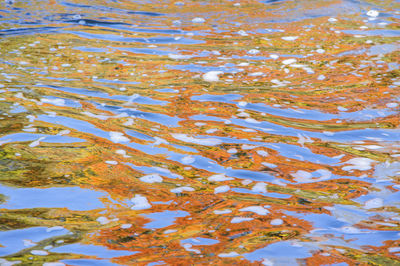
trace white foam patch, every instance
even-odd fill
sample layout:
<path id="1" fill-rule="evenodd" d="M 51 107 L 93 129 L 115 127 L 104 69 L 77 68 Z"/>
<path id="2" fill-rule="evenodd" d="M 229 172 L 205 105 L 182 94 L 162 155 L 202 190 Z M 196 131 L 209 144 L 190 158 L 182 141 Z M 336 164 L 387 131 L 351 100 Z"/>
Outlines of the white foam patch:
<path id="1" fill-rule="evenodd" d="M 214 190 L 214 192 L 215 194 L 228 192 L 230 189 L 231 188 L 227 185 L 223 185 L 223 186 L 216 187 Z"/>
<path id="2" fill-rule="evenodd" d="M 122 224 L 121 227 L 123 229 L 127 229 L 132 227 L 132 224 Z"/>
<path id="3" fill-rule="evenodd" d="M 104 217 L 99 217 L 95 220 L 97 221 L 101 224 L 104 225 L 110 223 L 110 220 L 108 218 Z"/>
<path id="4" fill-rule="evenodd" d="M 167 230 L 166 230 L 162 233 L 167 234 L 173 233 L 178 231 L 174 229 L 169 229 Z"/>
<path id="5" fill-rule="evenodd" d="M 257 150 L 257 154 L 261 155 L 259 156 L 267 157 L 269 155 L 268 152 L 267 152 L 263 150 Z"/>
<path id="6" fill-rule="evenodd" d="M 364 208 L 367 209 L 378 208 L 383 207 L 383 199 L 379 198 L 375 198 L 373 199 L 367 200 L 364 204 Z"/>
<path id="7" fill-rule="evenodd" d="M 262 265 L 267 266 L 274 266 L 274 263 L 270 260 L 267 258 L 263 258 L 263 261 L 261 263 Z"/>
<path id="8" fill-rule="evenodd" d="M 231 252 L 227 253 L 220 253 L 218 256 L 222 258 L 226 258 L 239 256 L 240 255 L 236 252 Z"/>
<path id="9" fill-rule="evenodd" d="M 181 159 L 181 161 L 182 163 L 187 164 L 193 164 L 191 163 L 195 162 L 195 158 L 193 156 L 189 155 L 184 157 Z"/>
<path id="10" fill-rule="evenodd" d="M 194 252 L 198 254 L 202 253 L 199 251 L 201 250 L 195 249 L 192 248 L 192 244 L 188 243 L 185 243 L 181 246 L 183 246 L 185 250 L 190 252 Z"/>
<path id="11" fill-rule="evenodd" d="M 238 152 L 238 150 L 234 148 L 232 148 L 226 151 L 229 152 L 227 153 L 234 154 Z"/>
<path id="12" fill-rule="evenodd" d="M 193 18 L 192 21 L 194 23 L 204 23 L 205 21 L 205 19 L 200 17 L 195 17 L 197 18 Z"/>
<path id="13" fill-rule="evenodd" d="M 132 118 L 128 118 L 126 122 L 123 123 L 124 126 L 132 126 L 134 124 L 134 120 Z"/>
<path id="14" fill-rule="evenodd" d="M 61 226 L 56 226 L 48 228 L 47 227 L 46 232 L 58 231 L 66 229 L 65 228 Z"/>
<path id="15" fill-rule="evenodd" d="M 347 234 L 360 234 L 361 232 L 361 230 L 355 227 L 351 226 L 344 226 L 339 229 L 339 231 L 340 231 Z"/>
<path id="16" fill-rule="evenodd" d="M 185 59 L 189 59 L 193 57 L 192 55 L 186 55 L 172 54 L 168 54 L 168 57 L 175 60 Z"/>
<path id="17" fill-rule="evenodd" d="M 231 221 L 231 223 L 240 223 L 242 222 L 254 220 L 254 218 L 246 217 L 234 217 Z"/>
<path id="18" fill-rule="evenodd" d="M 246 208 L 239 209 L 239 211 L 246 212 L 251 212 L 255 213 L 259 215 L 266 215 L 270 213 L 268 210 L 261 206 L 250 206 L 248 207 L 244 207 Z"/>
<path id="19" fill-rule="evenodd" d="M 256 120 L 252 118 L 246 118 L 245 121 L 249 123 L 256 124 L 260 124 L 261 122 Z"/>
<path id="20" fill-rule="evenodd" d="M 323 131 L 323 135 L 324 134 L 328 136 L 332 136 L 335 134 L 333 132 L 327 131 Z"/>
<path id="21" fill-rule="evenodd" d="M 127 158 L 132 157 L 127 155 L 125 150 L 119 149 L 120 150 L 116 150 L 116 153 L 123 156 L 125 158 Z"/>
<path id="22" fill-rule="evenodd" d="M 214 138 L 206 138 L 202 139 L 198 138 L 190 137 L 185 134 L 172 134 L 172 136 L 176 139 L 186 142 L 202 145 L 210 146 L 214 146 L 222 144 L 222 141 L 218 139 Z"/>
<path id="23" fill-rule="evenodd" d="M 223 74 L 223 72 L 221 71 L 210 71 L 202 75 L 203 80 L 207 81 L 208 82 L 215 82 L 219 81 L 219 75 Z"/>
<path id="24" fill-rule="evenodd" d="M 385 148 L 383 146 L 375 145 L 365 145 L 362 147 L 364 147 L 368 149 L 375 150 Z"/>
<path id="25" fill-rule="evenodd" d="M 163 178 L 158 174 L 148 174 L 150 175 L 146 175 L 139 178 L 142 182 L 149 183 L 159 183 L 163 182 Z"/>
<path id="26" fill-rule="evenodd" d="M 31 254 L 41 256 L 45 256 L 49 254 L 47 251 L 41 250 L 31 250 L 30 254 L 31 252 Z"/>
<path id="27" fill-rule="evenodd" d="M 131 199 L 131 201 L 133 204 L 134 205 L 130 208 L 133 210 L 142 210 L 151 208 L 151 206 L 148 201 L 147 198 L 138 194 L 136 194 L 134 198 Z"/>
<path id="28" fill-rule="evenodd" d="M 254 55 L 259 53 L 260 51 L 256 49 L 252 49 L 248 51 L 248 53 Z"/>
<path id="29" fill-rule="evenodd" d="M 378 180 L 392 180 L 392 177 L 400 176 L 400 162 L 395 162 L 391 163 L 387 161 L 387 162 L 376 165 L 374 175 Z"/>
<path id="30" fill-rule="evenodd" d="M 82 114 L 83 114 L 90 117 L 96 118 L 102 120 L 106 120 L 110 118 L 111 116 L 104 115 L 100 115 L 94 114 L 90 112 L 86 111 L 82 112 Z"/>
<path id="31" fill-rule="evenodd" d="M 282 40 L 288 41 L 292 41 L 297 40 L 298 37 L 299 39 L 299 36 L 284 36 L 286 37 L 282 37 Z"/>
<path id="32" fill-rule="evenodd" d="M 220 215 L 223 214 L 227 214 L 232 212 L 233 211 L 229 209 L 225 209 L 223 210 L 214 210 L 214 214 Z"/>
<path id="33" fill-rule="evenodd" d="M 391 253 L 395 253 L 400 252 L 400 247 L 392 247 L 387 250 Z"/>
<path id="34" fill-rule="evenodd" d="M 286 65 L 292 64 L 296 62 L 297 62 L 297 60 L 293 58 L 289 59 L 287 59 L 282 61 L 283 64 Z"/>
<path id="35" fill-rule="evenodd" d="M 312 178 L 312 174 L 308 172 L 302 170 L 298 170 L 296 173 L 292 174 L 291 174 L 294 178 L 296 181 L 301 182 L 305 180 L 308 180 Z"/>
<path id="36" fill-rule="evenodd" d="M 295 176 L 294 180 L 300 183 L 317 182 L 330 179 L 332 175 L 332 174 L 329 170 L 323 169 L 318 169 L 316 172 L 321 176 L 317 177 L 313 177 L 311 173 L 304 171 L 300 170 L 297 172 L 293 174 L 291 174 L 294 178 Z"/>
<path id="37" fill-rule="evenodd" d="M 119 132 L 109 132 L 110 137 L 111 141 L 113 141 L 115 143 L 129 142 L 129 139 L 126 137 L 125 137 L 123 133 Z"/>
<path id="38" fill-rule="evenodd" d="M 178 187 L 170 190 L 171 192 L 176 193 L 181 193 L 185 191 L 190 192 L 195 191 L 195 189 L 191 187 L 185 186 L 183 187 Z"/>
<path id="39" fill-rule="evenodd" d="M 154 146 L 157 145 L 164 144 L 168 145 L 170 143 L 164 139 L 158 137 L 154 137 L 155 141 L 153 144 Z"/>
<path id="40" fill-rule="evenodd" d="M 218 131 L 220 129 L 215 128 L 212 128 L 207 130 L 206 131 L 207 134 L 212 134 Z"/>
<path id="41" fill-rule="evenodd" d="M 398 103 L 388 103 L 385 105 L 389 108 L 393 108 L 398 107 Z"/>
<path id="42" fill-rule="evenodd" d="M 69 130 L 63 130 L 59 132 L 56 134 L 61 136 L 70 134 L 72 132 Z"/>
<path id="43" fill-rule="evenodd" d="M 346 171 L 353 170 L 362 170 L 360 171 L 370 170 L 371 168 L 371 164 L 376 161 L 367 158 L 354 158 L 345 162 L 344 164 L 350 164 L 350 166 L 346 166 L 341 168 Z"/>
<path id="44" fill-rule="evenodd" d="M 16 264 L 20 264 L 22 262 L 20 261 L 9 261 L 5 259 L 1 258 L 0 259 L 0 265 L 3 266 L 11 266 Z"/>
<path id="45" fill-rule="evenodd" d="M 252 191 L 258 193 L 267 193 L 267 184 L 263 182 L 259 182 L 257 183 L 253 186 Z"/>
<path id="46" fill-rule="evenodd" d="M 317 169 L 319 170 L 315 171 L 321 175 L 318 179 L 320 180 L 324 180 L 329 179 L 332 177 L 332 172 L 328 170 L 324 169 Z"/>
<path id="47" fill-rule="evenodd" d="M 248 34 L 243 30 L 239 30 L 237 33 L 242 36 L 248 36 Z"/>
<path id="48" fill-rule="evenodd" d="M 59 262 L 47 262 L 42 264 L 44 265 L 42 266 L 65 266 L 66 264 Z"/>
<path id="49" fill-rule="evenodd" d="M 277 166 L 277 165 L 270 163 L 264 162 L 260 163 L 264 166 L 271 168 L 276 168 Z"/>
<path id="50" fill-rule="evenodd" d="M 250 150 L 258 147 L 259 146 L 251 145 L 244 144 L 240 147 L 244 150 Z"/>
<path id="51" fill-rule="evenodd" d="M 208 178 L 209 181 L 212 182 L 219 182 L 233 180 L 233 178 L 229 177 L 227 177 L 223 174 L 215 174 L 217 175 L 213 175 Z"/>
<path id="52" fill-rule="evenodd" d="M 52 104 L 58 106 L 65 106 L 65 101 L 66 100 L 57 98 L 53 99 L 43 98 L 40 100 L 42 103 L 47 103 Z"/>
<path id="53" fill-rule="evenodd" d="M 297 37 L 299 36 L 287 36 L 283 37 L 280 37 L 284 40 L 289 41 L 293 41 L 299 38 Z"/>
<path id="54" fill-rule="evenodd" d="M 298 137 L 298 143 L 303 146 L 304 146 L 304 143 L 311 143 L 313 142 L 309 136 L 303 135 L 298 133 L 297 135 Z"/>
<path id="55" fill-rule="evenodd" d="M 249 76 L 254 77 L 261 76 L 265 73 L 261 72 L 252 72 L 254 73 L 250 73 Z"/>
<path id="56" fill-rule="evenodd" d="M 244 179 L 244 181 L 243 179 L 241 183 L 244 185 L 248 185 L 253 182 L 252 180 L 248 179 Z"/>
<path id="57" fill-rule="evenodd" d="M 274 219 L 270 221 L 270 224 L 273 225 L 277 226 L 278 225 L 282 225 L 283 224 L 283 220 L 278 218 L 276 219 Z"/>
<path id="58" fill-rule="evenodd" d="M 23 241 L 23 245 L 26 247 L 28 247 L 34 246 L 38 243 L 31 241 L 33 240 L 29 240 L 25 239 Z M 2 265 L 1 263 L 0 261 L 0 265 Z"/>
<path id="59" fill-rule="evenodd" d="M 379 16 L 379 12 L 375 10 L 370 10 L 367 12 L 367 16 L 375 18 Z"/>
<path id="60" fill-rule="evenodd" d="M 35 141 L 34 141 L 28 145 L 30 146 L 28 147 L 35 147 L 41 144 L 40 143 L 44 138 L 45 140 L 45 137 L 41 137 Z"/>

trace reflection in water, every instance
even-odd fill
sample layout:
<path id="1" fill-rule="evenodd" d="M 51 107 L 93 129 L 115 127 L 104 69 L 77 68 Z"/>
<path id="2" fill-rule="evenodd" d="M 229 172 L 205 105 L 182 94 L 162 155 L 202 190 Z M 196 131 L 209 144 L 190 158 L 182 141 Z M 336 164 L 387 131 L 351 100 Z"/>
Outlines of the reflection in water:
<path id="1" fill-rule="evenodd" d="M 288 265 L 400 265 L 400 182 L 399 3 L 395 1 L 355 1 L 339 0 L 317 1 L 103 1 L 15 1 L 2 1 L 0 9 L 0 212 L 0 265 L 189 265 L 193 264 Z"/>

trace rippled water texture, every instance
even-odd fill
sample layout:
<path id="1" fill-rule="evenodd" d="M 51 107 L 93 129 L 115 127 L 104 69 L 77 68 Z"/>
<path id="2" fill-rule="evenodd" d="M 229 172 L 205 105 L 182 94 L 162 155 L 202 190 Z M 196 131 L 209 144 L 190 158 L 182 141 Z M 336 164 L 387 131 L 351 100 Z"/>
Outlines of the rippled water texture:
<path id="1" fill-rule="evenodd" d="M 400 5 L 399 1 L 317 0 L 258 1 L 254 0 L 177 1 L 61 0 L 38 1 L 5 0 L 0 6 L 0 265 L 219 265 L 400 265 L 400 55 Z"/>

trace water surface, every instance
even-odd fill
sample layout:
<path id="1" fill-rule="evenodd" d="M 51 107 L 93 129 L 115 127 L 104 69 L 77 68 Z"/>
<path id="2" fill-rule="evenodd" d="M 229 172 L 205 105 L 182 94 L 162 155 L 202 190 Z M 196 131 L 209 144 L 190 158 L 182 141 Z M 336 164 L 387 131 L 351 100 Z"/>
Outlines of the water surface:
<path id="1" fill-rule="evenodd" d="M 0 265 L 265 265 L 400 265 L 400 119 L 399 32 L 400 6 L 397 1 L 354 1 L 350 0 L 304 1 L 148 1 L 62 0 L 38 1 L 8 0 L 0 3 Z"/>

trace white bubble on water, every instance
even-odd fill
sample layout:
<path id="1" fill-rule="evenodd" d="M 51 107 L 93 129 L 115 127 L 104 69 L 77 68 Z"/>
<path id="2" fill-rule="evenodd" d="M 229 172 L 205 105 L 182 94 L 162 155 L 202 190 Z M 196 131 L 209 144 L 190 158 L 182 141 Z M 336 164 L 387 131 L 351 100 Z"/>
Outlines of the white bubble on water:
<path id="1" fill-rule="evenodd" d="M 163 178 L 158 174 L 148 174 L 150 175 L 146 175 L 139 178 L 142 182 L 149 183 L 159 183 L 163 182 Z"/>
<path id="2" fill-rule="evenodd" d="M 366 16 L 373 17 L 374 18 L 379 16 L 379 12 L 375 10 L 369 10 L 366 14 L 368 15 Z"/>
<path id="3" fill-rule="evenodd" d="M 192 21 L 194 23 L 204 23 L 205 21 L 205 19 L 200 17 L 195 17 L 197 18 L 193 18 Z"/>
<path id="4" fill-rule="evenodd" d="M 230 189 L 231 188 L 227 185 L 223 185 L 223 186 L 216 187 L 214 190 L 214 192 L 215 194 L 228 192 Z"/>
<path id="5" fill-rule="evenodd" d="M 143 195 L 136 194 L 134 198 L 131 199 L 131 201 L 133 204 L 134 205 L 130 208 L 133 210 L 142 210 L 151 208 L 151 206 L 148 201 L 146 197 L 142 196 Z"/>
<path id="6" fill-rule="evenodd" d="M 219 75 L 223 74 L 223 72 L 221 71 L 210 71 L 202 75 L 203 80 L 207 81 L 208 82 L 215 82 L 219 81 Z"/>

